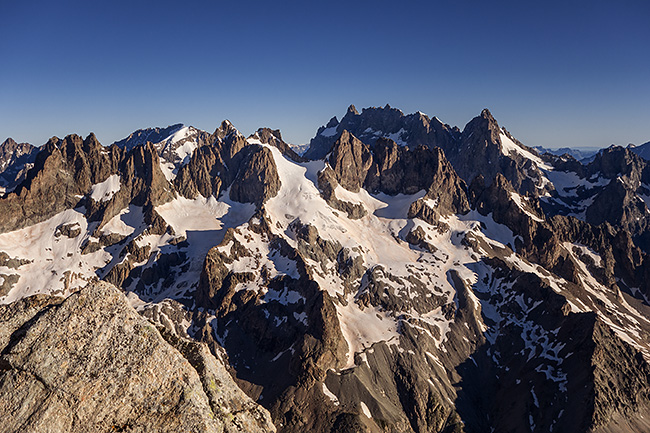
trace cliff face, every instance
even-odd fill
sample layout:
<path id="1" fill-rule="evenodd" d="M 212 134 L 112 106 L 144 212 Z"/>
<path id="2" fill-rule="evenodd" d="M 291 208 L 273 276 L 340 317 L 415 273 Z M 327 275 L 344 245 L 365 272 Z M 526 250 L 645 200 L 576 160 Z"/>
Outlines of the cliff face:
<path id="1" fill-rule="evenodd" d="M 91 431 L 176 432 L 180 431 L 215 432 L 263 432 L 275 430 L 266 411 L 245 397 L 222 366 L 202 344 L 174 339 L 170 345 L 155 327 L 131 308 L 123 295 L 109 284 L 97 282 L 65 299 L 40 294 L 0 308 L 0 411 L 5 432 L 50 431 L 85 432 Z"/>

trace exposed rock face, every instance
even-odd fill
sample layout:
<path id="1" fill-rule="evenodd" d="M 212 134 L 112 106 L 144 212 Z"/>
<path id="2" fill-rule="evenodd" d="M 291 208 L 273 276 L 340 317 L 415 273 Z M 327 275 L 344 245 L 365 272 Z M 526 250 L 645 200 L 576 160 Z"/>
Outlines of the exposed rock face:
<path id="1" fill-rule="evenodd" d="M 650 214 L 647 203 L 639 196 L 650 196 L 650 164 L 629 150 L 621 147 L 610 147 L 599 152 L 594 159 L 586 168 L 587 172 L 591 177 L 600 176 L 610 179 L 608 184 L 593 196 L 593 202 L 586 210 L 586 221 L 596 225 L 605 222 L 624 229 L 636 238 L 640 238 L 642 244 L 647 245 L 644 249 L 650 252 L 650 244 L 646 243 L 650 240 Z"/>
<path id="2" fill-rule="evenodd" d="M 609 431 L 615 425 L 621 431 L 643 431 L 650 429 L 650 423 L 641 413 L 647 411 L 650 403 L 650 394 L 647 384 L 650 373 L 650 367 L 642 355 L 615 336 L 611 329 L 599 321 L 595 324 L 591 337 L 593 343 L 590 362 L 593 369 L 594 381 L 592 427 L 595 431 Z"/>
<path id="3" fill-rule="evenodd" d="M 536 162 L 524 156 L 526 153 L 535 156 L 535 151 L 519 142 L 504 129 L 500 128 L 496 120 L 488 110 L 484 109 L 481 114 L 470 121 L 463 130 L 460 140 L 454 145 L 450 147 L 442 147 L 446 155 L 458 173 L 466 182 L 471 182 L 477 175 L 482 175 L 488 184 L 499 174 L 503 175 L 512 185 L 517 192 L 521 194 L 542 195 L 546 190 L 546 185 L 543 179 L 543 174 Z M 506 145 L 506 141 L 512 142 L 513 149 Z"/>
<path id="4" fill-rule="evenodd" d="M 334 171 L 338 182 L 341 186 L 353 192 L 358 192 L 364 181 L 373 161 L 369 148 L 346 130 L 344 130 L 334 146 L 328 160 L 330 165 Z"/>
<path id="5" fill-rule="evenodd" d="M 189 198 L 194 198 L 200 194 L 205 197 L 213 195 L 217 198 L 224 189 L 231 187 L 230 196 L 233 200 L 260 204 L 276 194 L 280 187 L 277 171 L 268 149 L 261 148 L 259 144 L 269 144 L 276 147 L 285 155 L 295 161 L 303 161 L 282 139 L 280 131 L 261 128 L 247 140 L 228 121 L 224 121 L 207 142 L 199 147 L 189 158 L 187 163 L 178 169 L 178 173 L 173 182 L 179 193 Z"/>
<path id="6" fill-rule="evenodd" d="M 550 215 L 571 215 L 595 225 L 607 223 L 630 234 L 637 246 L 648 252 L 650 247 L 650 165 L 628 148 L 613 146 L 599 152 L 589 164 L 582 165 L 576 161 L 567 158 L 560 164 L 555 164 L 562 183 L 549 197 L 541 202 L 545 212 Z"/>
<path id="7" fill-rule="evenodd" d="M 515 142 L 514 146 L 536 156 L 536 151 L 525 146 L 500 127 L 490 112 L 486 109 L 468 123 L 462 131 L 443 123 L 435 117 L 431 118 L 421 113 L 405 115 L 400 111 L 387 105 L 386 107 L 364 109 L 360 115 L 352 105 L 340 123 L 334 117 L 326 126 L 319 129 L 304 156 L 311 159 L 322 159 L 333 147 L 345 130 L 369 146 L 385 146 L 386 138 L 391 140 L 399 146 L 441 148 L 461 178 L 469 183 L 479 174 L 483 175 L 489 185 L 498 172 L 505 176 L 519 193 L 542 194 L 546 191 L 542 173 L 537 165 L 517 152 L 508 151 L 502 141 L 503 134 Z"/>
<path id="8" fill-rule="evenodd" d="M 605 177 L 610 178 L 622 177 L 631 186 L 638 186 L 640 182 L 648 180 L 647 167 L 647 162 L 643 159 L 628 149 L 617 146 L 612 146 L 608 148 L 601 150 L 587 166 L 587 171 L 591 174 L 599 174 Z"/>
<path id="9" fill-rule="evenodd" d="M 610 287 L 617 283 L 628 288 L 637 288 L 647 296 L 650 292 L 650 286 L 648 278 L 650 274 L 650 257 L 634 244 L 629 233 L 617 230 L 607 223 L 598 226 L 594 226 L 572 217 L 556 216 L 549 220 L 553 231 L 559 239 L 587 246 L 598 253 L 603 259 L 600 267 L 592 266 L 590 270 Z"/>
<path id="10" fill-rule="evenodd" d="M 366 215 L 367 213 L 364 207 L 358 203 L 352 203 L 348 201 L 340 200 L 336 195 L 336 189 L 339 184 L 337 180 L 336 173 L 328 166 L 327 166 L 318 173 L 318 187 L 323 197 L 331 207 L 347 213 L 348 217 L 354 219 L 359 219 Z"/>
<path id="11" fill-rule="evenodd" d="M 552 291 L 549 286 L 532 275 L 518 273 L 497 259 L 490 263 L 502 271 L 495 274 L 495 279 L 477 293 L 482 302 L 501 306 L 502 327 L 493 342 L 479 349 L 473 356 L 475 362 L 463 364 L 459 369 L 467 387 L 481 387 L 483 396 L 461 394 L 456 404 L 466 424 L 466 432 L 479 432 L 490 426 L 498 431 L 644 431 L 648 424 L 640 415 L 646 411 L 649 400 L 643 384 L 647 382 L 649 367 L 642 355 L 624 342 L 593 313 L 572 313 L 563 299 Z M 525 342 L 529 338 L 542 338 L 555 355 L 537 357 L 528 355 L 529 347 Z M 527 300 L 518 308 L 514 304 L 517 295 Z M 527 323 L 534 323 L 535 332 L 526 333 Z M 495 287 L 512 284 L 513 292 Z M 501 360 L 508 359 L 508 368 L 503 368 Z M 539 305 L 535 311 L 527 306 L 535 304 Z M 494 338 L 488 333 L 489 341 Z"/>
<path id="12" fill-rule="evenodd" d="M 208 254 L 199 289 L 199 301 L 207 307 L 214 308 L 217 319 L 212 325 L 216 331 L 203 334 L 209 343 L 216 337 L 225 341 L 226 350 L 241 349 L 241 355 L 231 359 L 236 369 L 239 383 L 247 393 L 270 407 L 276 419 L 289 411 L 304 421 L 287 421 L 285 427 L 292 424 L 309 428 L 329 423 L 319 417 L 327 410 L 308 403 L 304 400 L 322 399 L 316 382 L 323 379 L 327 370 L 342 365 L 347 348 L 339 327 L 335 309 L 330 298 L 325 294 L 307 276 L 304 262 L 282 239 L 271 234 L 265 218 L 259 218 L 259 225 L 249 225 L 256 235 L 270 242 L 271 254 L 281 260 L 295 260 L 298 266 L 296 279 L 283 275 L 274 276 L 266 272 L 259 252 L 249 250 L 249 232 L 231 229 L 225 237 L 221 245 L 232 245 L 228 251 L 220 247 L 212 249 Z M 296 225 L 297 248 L 311 258 L 337 253 L 337 247 L 320 239 L 313 227 Z M 232 268 L 232 263 L 246 257 L 259 262 L 261 271 L 254 266 L 242 272 Z M 261 281 L 268 288 L 267 292 L 240 289 L 240 285 L 253 284 Z M 285 320 L 270 327 L 267 321 L 270 314 L 285 315 Z M 287 304 L 282 298 L 299 298 Z M 242 312 L 247 319 L 242 320 Z M 304 316 L 310 320 L 300 320 Z"/>
<path id="13" fill-rule="evenodd" d="M 648 208 L 642 200 L 639 200 L 634 190 L 628 189 L 623 182 L 618 180 L 613 180 L 594 198 L 593 203 L 586 209 L 586 221 L 592 224 L 597 225 L 608 222 L 617 226 L 623 227 L 632 234 L 642 233 L 649 229 L 648 224 L 650 224 L 647 214 Z"/>
<path id="14" fill-rule="evenodd" d="M 116 289 L 105 283 L 95 283 L 66 299 L 37 295 L 0 308 L 0 345 L 2 349 L 0 360 L 0 396 L 4 430 L 8 432 L 29 431 L 170 431 L 232 432 L 241 431 L 275 431 L 266 412 L 249 400 L 241 411 L 243 397 L 223 368 L 200 344 L 175 340 L 176 349 L 166 342 L 156 328 L 136 313 Z M 225 397 L 218 397 L 220 389 Z"/>
<path id="15" fill-rule="evenodd" d="M 229 187 L 237 173 L 243 157 L 242 150 L 250 144 L 245 139 L 229 121 L 224 120 L 207 141 L 209 142 L 197 148 L 190 157 L 188 162 L 180 167 L 173 182 L 175 187 L 180 194 L 188 198 L 194 198 L 200 194 L 206 197 L 214 196 L 218 197 L 223 190 Z"/>
<path id="16" fill-rule="evenodd" d="M 219 138 L 223 143 L 223 149 L 222 158 L 229 167 L 237 167 L 245 155 L 241 154 L 241 150 L 250 145 L 246 139 L 229 121 L 225 120 L 221 124 L 213 133 L 213 137 Z"/>
<path id="17" fill-rule="evenodd" d="M 401 143 L 407 143 L 412 146 L 423 145 L 446 148 L 458 139 L 460 135 L 460 131 L 441 122 L 436 118 L 429 119 L 426 115 L 419 113 L 405 116 L 399 109 L 391 108 L 388 104 L 384 107 L 363 109 L 361 115 L 352 104 L 346 114 L 339 123 L 336 117 L 332 118 L 326 126 L 319 128 L 315 137 L 311 140 L 309 149 L 305 152 L 304 157 L 311 159 L 320 159 L 329 153 L 332 146 L 345 130 L 370 146 L 380 137 L 390 138 Z"/>
<path id="18" fill-rule="evenodd" d="M 259 139 L 261 143 L 269 144 L 278 148 L 282 154 L 294 161 L 299 162 L 305 161 L 305 159 L 296 153 L 291 147 L 291 146 L 283 141 L 280 130 L 272 130 L 269 128 L 259 128 L 250 138 Z"/>
<path id="19" fill-rule="evenodd" d="M 207 132 L 199 130 L 191 126 L 182 128 L 174 134 L 162 141 L 154 144 L 158 152 L 159 157 L 163 160 L 171 164 L 177 168 L 186 163 L 195 149 L 205 145 L 212 144 L 213 136 Z"/>
<path id="20" fill-rule="evenodd" d="M 251 148 L 234 180 L 230 193 L 230 197 L 235 201 L 254 203 L 259 205 L 277 194 L 281 186 L 279 177 L 277 172 L 277 168 L 269 150 L 265 148 Z"/>
<path id="21" fill-rule="evenodd" d="M 33 168 L 28 172 L 26 180 L 12 193 L 0 201 L 0 232 L 9 231 L 42 221 L 65 209 L 74 207 L 80 202 L 79 197 L 88 193 L 92 185 L 103 181 L 116 172 L 119 161 L 124 155 L 117 147 L 106 153 L 92 133 L 84 141 L 80 136 L 70 135 L 63 140 L 51 138 L 38 154 Z"/>
<path id="22" fill-rule="evenodd" d="M 156 149 L 150 144 L 135 147 L 127 153 L 115 145 L 107 149 L 98 142 L 92 132 L 85 140 L 73 134 L 62 140 L 55 138 L 50 139 L 38 154 L 34 166 L 28 173 L 26 180 L 12 193 L 0 201 L 2 212 L 0 219 L 0 232 L 10 231 L 43 221 L 66 209 L 85 205 L 86 214 L 90 220 L 97 220 L 101 222 L 99 228 L 131 203 L 138 206 L 162 204 L 172 198 L 172 193 L 168 183 L 161 171 Z M 116 176 L 115 185 L 117 190 L 102 198 L 90 197 L 92 186 L 108 182 L 110 176 Z"/>
<path id="23" fill-rule="evenodd" d="M 338 184 L 349 191 L 358 192 L 362 186 L 372 192 L 381 192 L 391 195 L 400 194 L 413 194 L 422 190 L 430 190 L 430 198 L 439 193 L 444 194 L 444 191 L 450 191 L 452 195 L 463 194 L 466 189 L 464 182 L 458 177 L 442 151 L 438 148 L 430 148 L 422 146 L 411 148 L 397 145 L 393 140 L 378 138 L 373 147 L 369 147 L 347 131 L 343 131 L 341 136 L 334 145 L 327 161 Z M 469 209 L 466 198 L 451 197 L 444 204 L 460 210 L 460 214 Z"/>
<path id="24" fill-rule="evenodd" d="M 426 194 L 423 198 L 416 201 L 410 206 L 408 214 L 409 218 L 419 218 L 432 224 L 436 224 L 441 216 L 456 214 L 465 214 L 471 209 L 466 194 L 467 188 L 464 182 L 459 178 L 449 162 L 445 158 L 444 154 L 438 147 L 432 150 L 435 170 L 430 177 L 431 181 Z M 429 174 L 425 173 L 420 171 L 420 174 Z"/>
<path id="25" fill-rule="evenodd" d="M 218 197 L 222 190 L 224 183 L 222 179 L 226 174 L 227 170 L 225 166 L 220 153 L 220 148 L 215 146 L 202 146 L 195 151 L 187 164 L 180 168 L 174 182 L 175 187 L 180 194 L 188 198 L 194 198 L 200 194 L 205 197 L 213 196 Z"/>
<path id="26" fill-rule="evenodd" d="M 39 148 L 27 143 L 17 143 L 12 139 L 8 137 L 0 146 L 0 186 L 5 192 L 13 190 L 25 177 L 28 170 L 32 166 Z M 3 191 L 0 188 L 0 196 Z"/>

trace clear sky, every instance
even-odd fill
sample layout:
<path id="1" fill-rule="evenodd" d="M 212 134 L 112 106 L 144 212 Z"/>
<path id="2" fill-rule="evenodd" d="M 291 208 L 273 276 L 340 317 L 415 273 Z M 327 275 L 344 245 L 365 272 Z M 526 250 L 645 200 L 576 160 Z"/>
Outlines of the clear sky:
<path id="1" fill-rule="evenodd" d="M 263 126 L 282 129 L 284 139 L 295 144 L 307 142 L 332 115 L 342 116 L 350 103 L 360 108 L 389 104 L 409 113 L 419 110 L 460 128 L 487 106 L 500 123 L 526 144 L 552 147 L 642 143 L 650 140 L 650 1 L 472 1 L 300 1 L 100 1 L 0 0 L 0 141 L 7 137 L 40 145 L 53 135 L 94 133 L 106 145 L 140 128 L 183 122 L 211 132 L 227 117 L 246 135 Z"/>

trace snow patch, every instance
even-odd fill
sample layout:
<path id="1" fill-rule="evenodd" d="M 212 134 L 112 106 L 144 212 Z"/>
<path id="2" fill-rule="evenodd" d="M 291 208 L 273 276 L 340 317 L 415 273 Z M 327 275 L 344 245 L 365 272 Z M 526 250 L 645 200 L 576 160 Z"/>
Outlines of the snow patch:
<path id="1" fill-rule="evenodd" d="M 320 134 L 321 136 L 328 137 L 332 137 L 336 135 L 337 133 L 337 128 L 335 125 L 334 127 L 330 127 L 323 130 Z"/>
<path id="2" fill-rule="evenodd" d="M 188 287 L 197 282 L 203 268 L 203 262 L 208 251 L 213 247 L 221 243 L 228 228 L 240 226 L 250 219 L 255 210 L 255 205 L 233 202 L 228 199 L 230 191 L 225 191 L 222 199 L 218 200 L 212 196 L 208 198 L 200 196 L 192 200 L 180 196 L 165 204 L 156 207 L 155 211 L 173 228 L 177 236 L 185 236 L 187 243 L 186 251 L 190 267 L 176 278 L 175 285 L 169 290 L 175 290 L 179 287 Z M 166 242 L 170 239 L 164 238 L 159 242 Z M 163 293 L 159 296 L 164 298 L 167 293 Z"/>
<path id="3" fill-rule="evenodd" d="M 339 400 L 336 396 L 336 395 L 331 392 L 327 387 L 325 383 L 322 384 L 322 389 L 325 396 L 327 397 L 337 406 L 340 404 Z"/>
<path id="4" fill-rule="evenodd" d="M 120 178 L 119 174 L 115 174 L 110 176 L 104 181 L 100 183 L 93 185 L 90 192 L 90 198 L 97 202 L 105 202 L 111 199 L 120 189 Z"/>
<path id="5" fill-rule="evenodd" d="M 390 317 L 383 311 L 376 307 L 367 307 L 362 309 L 354 300 L 350 295 L 347 300 L 347 306 L 336 305 L 337 312 L 343 335 L 348 344 L 347 365 L 343 368 L 350 368 L 354 366 L 354 354 L 372 346 L 372 344 L 382 341 L 398 343 L 399 337 L 397 330 L 397 324 L 394 318 Z"/>
<path id="6" fill-rule="evenodd" d="M 40 293 L 66 296 L 84 286 L 92 279 L 97 277 L 96 271 L 110 261 L 111 255 L 102 249 L 91 254 L 81 255 L 81 246 L 89 237 L 88 223 L 83 214 L 84 210 L 70 209 L 58 214 L 44 222 L 11 232 L 0 234 L 0 250 L 12 257 L 32 261 L 15 269 L 0 267 L 0 274 L 19 274 L 19 279 L 7 295 L 0 297 L 0 303 L 9 303 L 21 298 Z M 77 225 L 82 233 L 73 238 L 62 235 L 56 236 L 57 228 L 63 225 Z"/>
<path id="7" fill-rule="evenodd" d="M 535 163 L 538 168 L 546 170 L 553 170 L 553 167 L 546 163 L 538 156 L 518 145 L 511 139 L 505 134 L 502 132 L 500 133 L 501 147 L 502 153 L 508 157 L 512 153 L 518 154 L 524 158 L 530 160 Z"/>
<path id="8" fill-rule="evenodd" d="M 388 134 L 385 135 L 385 137 L 392 140 L 397 144 L 401 146 L 408 146 L 408 143 L 402 139 L 402 137 L 406 132 L 403 127 L 400 130 L 394 133 Z"/>
<path id="9" fill-rule="evenodd" d="M 133 205 L 129 205 L 129 207 L 124 209 L 117 215 L 104 225 L 101 231 L 102 234 L 108 234 L 112 233 L 124 236 L 129 236 L 134 233 L 138 229 L 144 227 L 143 208 Z"/>
<path id="10" fill-rule="evenodd" d="M 371 412 L 370 411 L 366 404 L 364 402 L 360 402 L 361 409 L 363 414 L 368 418 L 372 418 Z"/>
<path id="11" fill-rule="evenodd" d="M 528 200 L 527 199 L 514 192 L 510 193 L 511 198 L 520 209 L 533 220 L 539 222 L 543 222 L 543 219 L 537 216 L 531 212 L 527 209 L 524 203 L 524 200 Z"/>

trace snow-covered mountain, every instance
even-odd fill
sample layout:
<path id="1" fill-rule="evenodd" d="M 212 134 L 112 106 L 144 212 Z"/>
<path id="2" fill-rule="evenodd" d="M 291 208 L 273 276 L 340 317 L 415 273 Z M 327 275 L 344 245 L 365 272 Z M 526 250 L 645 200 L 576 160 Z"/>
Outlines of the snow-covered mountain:
<path id="1" fill-rule="evenodd" d="M 308 149 L 309 148 L 309 144 L 290 144 L 291 148 L 298 154 L 302 156 Z"/>
<path id="2" fill-rule="evenodd" d="M 132 306 L 165 334 L 206 343 L 215 358 L 226 361 L 236 382 L 247 395 L 269 411 L 278 431 L 352 432 L 641 431 L 648 429 L 650 402 L 650 265 L 648 235 L 650 169 L 645 161 L 623 147 L 607 149 L 586 166 L 570 156 L 542 155 L 518 141 L 485 110 L 460 130 L 421 113 L 408 115 L 389 107 L 358 110 L 351 107 L 340 122 L 335 118 L 319 129 L 303 158 L 283 141 L 280 132 L 263 127 L 247 138 L 226 120 L 212 134 L 182 125 L 138 131 L 110 148 L 102 146 L 93 136 L 49 140 L 17 191 L 0 199 L 0 302 L 9 304 L 34 294 L 70 295 L 97 278 L 123 289 Z"/>
<path id="3" fill-rule="evenodd" d="M 131 150 L 136 146 L 151 142 L 157 150 L 160 160 L 160 165 L 164 175 L 170 181 L 174 179 L 177 173 L 179 168 L 188 163 L 190 157 L 197 148 L 208 143 L 210 137 L 209 133 L 197 129 L 192 126 L 186 126 L 182 124 L 177 124 L 162 128 L 151 128 L 139 130 L 129 135 L 130 136 L 113 144 L 126 150 Z"/>
<path id="4" fill-rule="evenodd" d="M 596 147 L 582 147 L 578 148 L 568 147 L 561 147 L 557 149 L 549 149 L 545 147 L 538 146 L 533 147 L 539 154 L 548 153 L 558 156 L 569 155 L 579 161 L 588 162 L 587 160 L 597 154 L 600 148 Z"/>
<path id="5" fill-rule="evenodd" d="M 17 143 L 12 139 L 8 137 L 0 146 L 0 195 L 13 190 L 24 178 L 26 173 L 33 164 L 38 150 L 36 147 L 28 143 Z"/>

